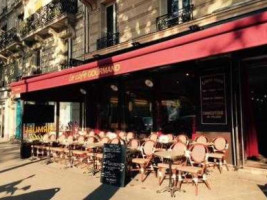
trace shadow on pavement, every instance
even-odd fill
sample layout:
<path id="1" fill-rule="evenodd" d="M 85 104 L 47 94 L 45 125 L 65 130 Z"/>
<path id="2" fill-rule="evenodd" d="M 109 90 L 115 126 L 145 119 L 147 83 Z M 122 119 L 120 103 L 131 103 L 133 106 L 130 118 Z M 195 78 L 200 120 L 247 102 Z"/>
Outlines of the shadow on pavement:
<path id="1" fill-rule="evenodd" d="M 3 185 L 0 186 L 0 193 L 6 192 L 4 193 L 12 195 L 18 190 L 25 190 L 23 191 L 30 189 L 31 186 L 29 185 L 30 186 L 26 186 L 22 188 L 18 188 L 17 185 L 18 185 L 23 181 L 30 178 L 34 177 L 36 175 L 32 175 L 28 177 L 17 181 L 13 182 Z"/>
<path id="2" fill-rule="evenodd" d="M 267 184 L 265 185 L 258 185 L 258 186 L 265 195 L 267 198 Z"/>
<path id="3" fill-rule="evenodd" d="M 19 165 L 6 169 L 0 171 L 0 174 L 8 171 L 22 167 L 35 163 L 40 162 L 46 159 L 41 159 L 39 160 L 33 161 Z"/>
<path id="4" fill-rule="evenodd" d="M 95 190 L 91 193 L 85 198 L 82 200 L 107 200 L 111 199 L 111 198 L 119 189 L 119 187 L 112 186 L 104 184 L 101 185 Z"/>
<path id="5" fill-rule="evenodd" d="M 25 194 L 18 195 L 16 196 L 12 196 L 1 198 L 1 200 L 49 200 L 61 189 L 59 188 L 50 188 L 52 189 L 40 190 L 36 191 L 27 193 Z"/>

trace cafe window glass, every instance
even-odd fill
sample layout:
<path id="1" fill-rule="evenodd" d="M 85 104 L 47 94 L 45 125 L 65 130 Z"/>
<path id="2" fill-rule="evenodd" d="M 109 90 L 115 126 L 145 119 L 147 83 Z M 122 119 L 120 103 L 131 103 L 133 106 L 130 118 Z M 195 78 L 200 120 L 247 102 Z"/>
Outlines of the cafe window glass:
<path id="1" fill-rule="evenodd" d="M 152 108 L 152 90 L 154 86 L 154 81 L 150 78 L 144 78 L 140 79 L 137 79 L 126 81 L 125 86 L 126 112 L 126 120 L 127 130 L 130 131 L 134 131 L 138 133 L 150 133 L 152 129 L 153 125 Z"/>
<path id="2" fill-rule="evenodd" d="M 181 71 L 174 73 L 169 73 L 161 75 L 160 80 L 160 94 L 155 98 L 158 98 L 161 107 L 158 121 L 160 122 L 159 128 L 161 128 L 163 132 L 168 133 L 179 133 L 184 132 L 190 135 L 192 132 L 192 126 L 194 126 L 193 120 L 195 120 L 197 100 L 197 88 L 196 86 L 197 80 L 193 71 Z"/>
<path id="3" fill-rule="evenodd" d="M 80 121 L 80 103 L 62 102 L 60 104 L 60 131 L 72 130 L 75 127 L 73 126 L 79 127 Z"/>
<path id="4" fill-rule="evenodd" d="M 118 99 L 119 87 L 117 83 L 108 83 L 103 85 L 102 85 L 101 89 L 102 88 L 100 96 L 100 100 L 98 104 L 98 127 L 102 130 L 114 130 L 118 129 Z"/>

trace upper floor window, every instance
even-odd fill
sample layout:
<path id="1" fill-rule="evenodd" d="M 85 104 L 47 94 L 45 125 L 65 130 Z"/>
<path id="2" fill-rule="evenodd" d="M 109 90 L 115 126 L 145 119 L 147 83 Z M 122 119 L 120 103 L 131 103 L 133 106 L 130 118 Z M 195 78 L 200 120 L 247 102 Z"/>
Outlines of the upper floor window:
<path id="1" fill-rule="evenodd" d="M 179 12 L 179 10 L 188 8 L 190 5 L 190 0 L 163 0 L 163 7 L 164 7 L 166 8 L 162 10 L 166 10 L 164 11 L 166 12 L 161 14 L 165 14 L 174 15 L 178 16 Z"/>
<path id="2" fill-rule="evenodd" d="M 188 21 L 192 19 L 192 8 L 190 0 L 161 0 L 160 9 L 161 16 L 157 18 L 157 28 L 160 30 L 171 27 L 172 26 Z"/>
<path id="3" fill-rule="evenodd" d="M 35 54 L 35 63 L 38 69 L 41 65 L 41 50 L 37 50 Z"/>
<path id="4" fill-rule="evenodd" d="M 102 19 L 102 38 L 98 39 L 97 42 L 97 49 L 100 49 L 112 46 L 119 43 L 119 34 L 117 30 L 117 26 L 116 7 L 116 3 L 114 2 L 112 3 L 111 3 L 103 5 Z"/>
<path id="5" fill-rule="evenodd" d="M 114 3 L 112 3 L 105 6 L 105 30 L 106 28 L 105 32 L 108 34 L 113 34 L 117 32 L 116 23 L 116 4 Z"/>

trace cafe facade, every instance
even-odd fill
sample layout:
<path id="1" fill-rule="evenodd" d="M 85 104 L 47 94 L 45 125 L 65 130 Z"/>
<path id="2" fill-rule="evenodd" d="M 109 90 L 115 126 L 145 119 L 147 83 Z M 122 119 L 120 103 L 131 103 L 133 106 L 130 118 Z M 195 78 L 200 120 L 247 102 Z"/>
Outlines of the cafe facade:
<path id="1" fill-rule="evenodd" d="M 83 65 L 73 68 L 24 79 L 11 84 L 12 94 L 15 98 L 20 98 L 23 110 L 22 119 L 25 125 L 21 127 L 25 133 L 26 122 L 33 123 L 34 119 L 29 119 L 29 113 L 35 118 L 39 117 L 54 125 L 54 131 L 59 135 L 65 128 L 60 126 L 60 107 L 64 103 L 72 103 L 76 108 L 74 113 L 76 120 L 72 126 L 83 130 L 87 128 L 98 130 L 113 131 L 119 130 L 135 132 L 137 134 L 148 134 L 152 132 L 180 134 L 185 133 L 188 137 L 193 138 L 200 134 L 205 135 L 211 140 L 219 136 L 225 137 L 229 143 L 228 162 L 237 167 L 243 167 L 249 159 L 255 160 L 259 155 L 266 156 L 265 137 L 264 132 L 266 124 L 267 93 L 266 88 L 267 67 L 266 60 L 266 45 L 267 11 L 197 30 L 185 35 L 111 56 L 90 61 Z M 32 112 L 29 105 L 50 106 L 53 117 L 49 117 L 49 113 L 44 118 L 42 113 L 47 113 L 48 107 Z M 37 124 L 43 124 L 40 120 Z M 42 128 L 47 131 L 50 128 Z M 25 139 L 28 134 L 24 134 Z"/>

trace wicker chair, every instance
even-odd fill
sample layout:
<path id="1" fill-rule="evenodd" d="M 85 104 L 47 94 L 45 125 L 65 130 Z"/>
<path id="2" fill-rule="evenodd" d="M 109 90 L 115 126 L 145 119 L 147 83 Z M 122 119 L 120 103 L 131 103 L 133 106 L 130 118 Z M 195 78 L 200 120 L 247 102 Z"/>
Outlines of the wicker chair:
<path id="1" fill-rule="evenodd" d="M 35 144 L 31 145 L 31 150 L 32 158 L 36 157 L 39 158 L 39 156 L 42 157 L 44 157 L 45 153 L 46 153 L 47 145 L 49 142 L 49 134 L 47 133 L 45 134 L 44 134 L 41 140 L 39 140 L 37 144 Z"/>
<path id="2" fill-rule="evenodd" d="M 119 144 L 123 145 L 124 143 L 124 141 L 118 137 L 113 139 L 109 142 L 112 144 Z"/>
<path id="3" fill-rule="evenodd" d="M 100 131 L 98 134 L 99 137 L 102 138 L 106 137 L 106 133 L 104 131 Z"/>
<path id="4" fill-rule="evenodd" d="M 207 137 L 203 135 L 201 135 L 197 137 L 196 136 L 195 141 L 197 143 L 204 144 L 209 142 Z"/>
<path id="5" fill-rule="evenodd" d="M 72 160 L 71 165 L 74 166 L 78 166 L 83 164 L 87 159 L 87 153 L 83 146 L 86 141 L 84 136 L 79 136 L 78 140 L 77 140 L 79 149 L 77 151 L 77 145 L 74 150 L 71 151 L 71 162 Z"/>
<path id="6" fill-rule="evenodd" d="M 177 141 L 179 141 L 185 144 L 186 145 L 190 144 L 189 143 L 189 139 L 188 136 L 184 134 L 182 134 L 178 135 L 175 139 Z"/>
<path id="7" fill-rule="evenodd" d="M 150 170 L 153 170 L 153 168 L 151 164 L 152 159 L 153 159 L 155 148 L 156 143 L 154 141 L 150 140 L 149 140 L 145 142 L 141 147 L 142 158 L 133 158 L 132 161 L 133 164 L 137 164 L 139 167 L 138 171 L 140 171 L 141 175 L 141 181 L 143 182 L 146 178 L 145 174 L 149 169 L 150 167 Z M 136 170 L 132 168 L 131 171 L 132 171 Z"/>
<path id="8" fill-rule="evenodd" d="M 211 165 L 217 166 L 220 172 L 221 173 L 222 173 L 222 169 L 223 165 L 226 166 L 227 171 L 229 171 L 229 170 L 226 159 L 225 158 L 226 151 L 228 150 L 228 143 L 226 139 L 222 137 L 218 137 L 213 140 L 213 152 L 208 154 L 208 157 L 212 159 L 213 161 Z"/>
<path id="9" fill-rule="evenodd" d="M 195 144 L 190 147 L 189 152 L 190 150 L 189 157 L 190 161 L 190 165 L 186 165 L 182 166 L 178 165 L 176 168 L 178 171 L 178 187 L 181 188 L 182 183 L 190 181 L 195 185 L 195 194 L 198 195 L 198 183 L 200 182 L 204 182 L 206 186 L 210 189 L 210 187 L 207 181 L 206 171 L 207 165 L 207 154 L 208 150 L 207 149 L 204 145 L 200 144 Z"/>
<path id="10" fill-rule="evenodd" d="M 140 141 L 137 139 L 131 139 L 128 143 L 128 145 L 127 146 L 132 149 L 139 149 L 140 147 Z"/>
<path id="11" fill-rule="evenodd" d="M 128 132 L 126 136 L 126 140 L 127 142 L 130 141 L 130 140 L 135 138 L 135 134 L 132 132 Z"/>
<path id="12" fill-rule="evenodd" d="M 158 176 L 159 184 L 160 186 L 165 178 L 166 171 L 169 167 L 169 164 L 167 163 L 158 163 Z M 173 151 L 184 152 L 187 150 L 187 146 L 183 143 L 178 141 L 179 142 L 174 143 L 170 148 L 169 151 Z M 175 161 L 172 166 L 172 177 L 174 181 L 174 183 L 176 183 L 177 165 L 179 165 L 183 164 L 186 160 L 178 160 L 180 161 Z"/>
<path id="13" fill-rule="evenodd" d="M 98 162 L 98 164 L 96 165 L 101 166 L 101 162 L 103 158 L 103 153 L 102 149 L 99 149 L 97 153 L 96 154 L 96 158 Z M 102 145 L 110 143 L 110 139 L 107 137 L 103 137 L 100 141 L 100 143 L 104 144 Z"/>
<path id="14" fill-rule="evenodd" d="M 96 135 L 94 131 L 90 131 L 88 134 L 89 138 L 91 136 L 95 136 Z"/>
<path id="15" fill-rule="evenodd" d="M 149 137 L 149 140 L 153 140 L 151 141 L 157 142 L 158 136 L 156 133 L 152 133 Z"/>
<path id="16" fill-rule="evenodd" d="M 120 131 L 118 134 L 118 135 L 122 140 L 126 140 L 126 138 L 127 134 L 123 131 Z"/>

